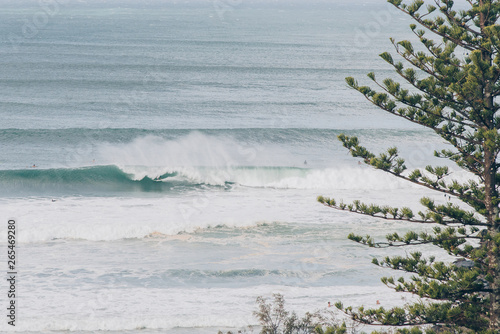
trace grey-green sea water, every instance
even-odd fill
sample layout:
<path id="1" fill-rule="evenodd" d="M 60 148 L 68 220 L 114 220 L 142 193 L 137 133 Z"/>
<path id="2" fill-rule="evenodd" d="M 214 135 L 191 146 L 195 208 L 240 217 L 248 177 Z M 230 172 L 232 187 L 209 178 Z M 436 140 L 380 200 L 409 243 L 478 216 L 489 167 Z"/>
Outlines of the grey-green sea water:
<path id="1" fill-rule="evenodd" d="M 382 237 L 390 230 L 404 230 L 408 226 L 336 212 L 315 202 L 318 194 L 351 200 L 361 197 L 382 204 L 411 206 L 426 192 L 361 165 L 345 151 L 335 137 L 341 133 L 359 136 L 365 146 L 378 151 L 397 144 L 409 167 L 423 167 L 443 143 L 435 134 L 380 112 L 345 84 L 344 77 L 353 76 L 366 83 L 366 72 L 375 71 L 379 77 L 392 76 L 391 68 L 376 55 L 392 48 L 388 37 L 403 38 L 409 35 L 409 21 L 380 0 L 284 1 L 103 1 L 49 0 L 45 1 L 3 1 L 0 5 L 0 232 L 5 237 L 8 218 L 18 221 L 18 317 L 15 329 L 2 320 L 0 330 L 45 333 L 73 331 L 83 333 L 102 331 L 135 333 L 168 332 L 176 333 L 207 332 L 255 325 L 255 297 L 278 292 L 284 294 L 290 307 L 299 313 L 322 308 L 339 299 L 357 305 L 392 305 L 405 302 L 379 282 L 380 276 L 390 274 L 369 264 L 372 256 L 385 253 L 369 250 L 345 240 L 350 231 Z M 4 280 L 0 292 L 8 289 Z M 0 246 L 8 247 L 3 237 Z"/>

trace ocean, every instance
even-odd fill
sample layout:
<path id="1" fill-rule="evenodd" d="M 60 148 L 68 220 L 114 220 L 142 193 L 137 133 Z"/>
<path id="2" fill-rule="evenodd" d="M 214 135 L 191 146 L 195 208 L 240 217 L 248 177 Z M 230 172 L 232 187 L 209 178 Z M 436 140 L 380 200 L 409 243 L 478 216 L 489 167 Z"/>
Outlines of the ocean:
<path id="1" fill-rule="evenodd" d="M 358 136 L 364 146 L 378 152 L 397 145 L 409 168 L 442 162 L 433 157 L 433 150 L 447 147 L 436 134 L 378 110 L 345 84 L 346 75 L 367 83 L 366 74 L 374 70 L 379 78 L 395 76 L 378 54 L 393 49 L 388 37 L 410 38 L 409 20 L 382 0 L 282 1 L 85 1 L 54 0 L 48 1 L 2 1 L 0 8 L 0 244 L 6 277 L 8 219 L 16 221 L 16 326 L 8 324 L 8 281 L 0 283 L 2 318 L 0 330 L 42 333 L 109 331 L 119 333 L 215 333 L 219 330 L 238 330 L 259 324 L 254 315 L 256 297 L 283 293 L 288 309 L 301 313 L 327 308 L 327 303 L 341 300 L 347 305 L 404 305 L 410 298 L 387 289 L 379 279 L 393 273 L 370 264 L 373 256 L 384 256 L 389 250 L 365 248 L 346 239 L 350 232 L 370 234 L 379 239 L 391 231 L 405 231 L 415 226 L 347 213 L 324 207 L 316 201 L 317 195 L 416 208 L 420 197 L 445 198 L 362 165 L 348 154 L 336 137 L 342 133 Z"/>

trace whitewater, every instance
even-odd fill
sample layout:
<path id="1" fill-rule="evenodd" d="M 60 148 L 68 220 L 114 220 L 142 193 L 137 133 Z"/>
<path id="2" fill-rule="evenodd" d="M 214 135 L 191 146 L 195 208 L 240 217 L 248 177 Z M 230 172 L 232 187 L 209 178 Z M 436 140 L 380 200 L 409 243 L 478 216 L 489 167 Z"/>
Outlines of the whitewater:
<path id="1" fill-rule="evenodd" d="M 326 308 L 328 303 L 341 300 L 347 305 L 404 305 L 412 296 L 396 294 L 382 285 L 380 277 L 393 274 L 370 264 L 373 256 L 385 256 L 385 250 L 366 249 L 345 239 L 352 232 L 383 238 L 389 231 L 403 232 L 414 226 L 335 211 L 316 202 L 319 195 L 350 201 L 359 198 L 371 203 L 405 206 L 421 211 L 418 201 L 423 195 L 445 203 L 448 199 L 358 163 L 335 138 L 341 133 L 359 137 L 362 144 L 377 153 L 396 145 L 409 168 L 422 168 L 429 164 L 444 164 L 432 154 L 447 146 L 437 135 L 377 110 L 343 83 L 346 76 L 356 76 L 361 82 L 371 70 L 381 77 L 393 75 L 389 67 L 376 55 L 392 48 L 388 37 L 407 38 L 409 21 L 381 1 L 222 1 L 224 6 L 215 6 L 213 1 L 156 1 L 134 2 L 122 0 L 113 4 L 94 1 L 54 1 L 49 9 L 43 1 L 5 1 L 0 16 L 0 206 L 0 248 L 6 250 L 7 220 L 16 219 L 18 232 L 18 316 L 16 328 L 1 320 L 0 331 L 47 333 L 109 331 L 119 333 L 215 333 L 219 330 L 237 330 L 257 325 L 255 298 L 278 292 L 285 296 L 288 308 L 300 314 Z M 465 181 L 469 176 L 451 165 L 453 179 Z M 7 281 L 1 280 L 0 293 L 7 291 Z M 439 257 L 445 256 L 435 250 L 423 248 Z"/>

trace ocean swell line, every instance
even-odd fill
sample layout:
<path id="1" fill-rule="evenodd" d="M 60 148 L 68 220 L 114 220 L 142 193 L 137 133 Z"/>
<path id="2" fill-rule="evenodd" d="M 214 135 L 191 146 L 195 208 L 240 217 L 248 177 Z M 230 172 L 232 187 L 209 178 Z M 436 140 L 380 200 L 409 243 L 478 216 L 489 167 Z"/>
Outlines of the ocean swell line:
<path id="1" fill-rule="evenodd" d="M 28 192 L 33 195 L 40 194 L 50 194 L 52 190 L 61 193 L 76 193 L 80 194 L 90 191 L 96 194 L 103 192 L 117 193 L 124 192 L 167 192 L 173 190 L 208 188 L 213 187 L 227 189 L 237 186 L 260 188 L 291 189 L 394 189 L 408 186 L 386 175 L 382 172 L 363 166 L 318 169 L 289 167 L 249 166 L 207 167 L 203 166 L 172 167 L 152 166 L 132 166 L 99 165 L 75 168 L 58 168 L 48 169 L 30 168 L 14 170 L 0 170 L 0 188 L 2 192 L 9 194 Z"/>

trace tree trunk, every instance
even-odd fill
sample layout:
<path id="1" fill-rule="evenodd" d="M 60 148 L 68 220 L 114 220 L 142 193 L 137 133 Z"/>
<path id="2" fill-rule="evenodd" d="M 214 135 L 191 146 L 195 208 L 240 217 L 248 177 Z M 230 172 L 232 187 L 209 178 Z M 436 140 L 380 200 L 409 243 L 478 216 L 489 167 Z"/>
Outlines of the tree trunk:
<path id="1" fill-rule="evenodd" d="M 483 172 L 485 185 L 485 201 L 487 213 L 488 231 L 490 237 L 494 238 L 500 231 L 500 224 L 498 223 L 499 213 L 498 206 L 493 200 L 498 197 L 496 186 L 496 175 L 497 171 L 496 158 L 496 154 L 488 146 L 486 142 L 483 142 L 484 154 L 484 168 Z M 486 244 L 488 261 L 488 272 L 494 280 L 489 284 L 492 291 L 490 294 L 490 301 L 489 328 L 495 332 L 500 329 L 500 252 L 494 240 L 488 240 Z M 486 123 L 486 131 L 496 130 L 494 119 L 494 102 L 492 85 L 489 77 L 483 77 L 484 82 L 483 91 L 483 98 L 485 110 L 487 111 L 485 119 Z M 480 15 L 480 27 L 483 38 L 487 39 L 486 27 L 496 23 L 490 21 L 483 11 Z M 482 50 L 482 60 L 491 67 L 493 64 L 492 54 L 490 50 Z M 489 1 L 480 0 L 478 5 L 482 6 Z"/>
<path id="2" fill-rule="evenodd" d="M 493 278 L 493 282 L 489 283 L 492 290 L 490 294 L 490 308 L 489 325 L 490 329 L 497 331 L 500 329 L 500 261 L 498 247 L 494 240 L 488 240 L 486 244 L 488 255 L 488 272 Z M 484 168 L 485 186 L 485 194 L 486 208 L 488 213 L 487 218 L 489 226 L 488 231 L 489 235 L 494 238 L 500 231 L 500 226 L 497 221 L 498 219 L 498 210 L 497 206 L 492 200 L 497 196 L 495 178 L 496 172 L 494 156 L 490 150 L 485 149 L 485 164 Z"/>

